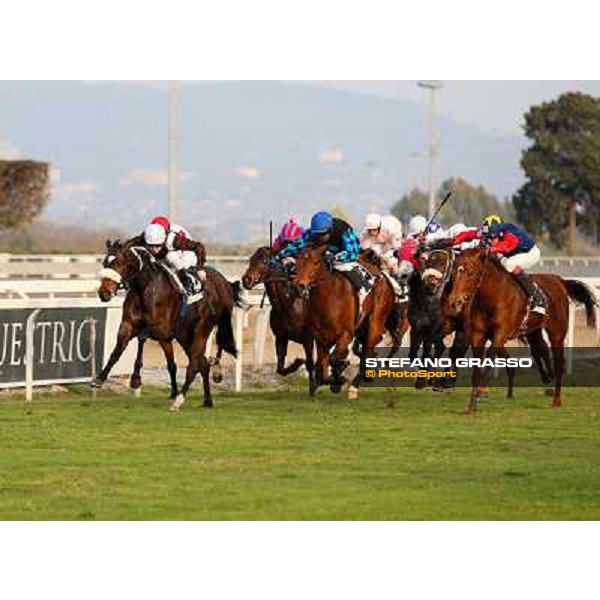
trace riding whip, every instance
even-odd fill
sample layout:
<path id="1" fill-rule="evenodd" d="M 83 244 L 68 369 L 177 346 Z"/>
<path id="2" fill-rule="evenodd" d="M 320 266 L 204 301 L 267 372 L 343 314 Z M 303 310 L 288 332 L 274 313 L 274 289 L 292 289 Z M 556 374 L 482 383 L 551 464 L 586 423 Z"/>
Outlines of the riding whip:
<path id="1" fill-rule="evenodd" d="M 453 191 L 449 190 L 437 208 L 427 224 L 427 226 L 426 230 L 428 229 L 431 224 L 436 218 L 442 209 L 450 199 L 453 195 Z"/>

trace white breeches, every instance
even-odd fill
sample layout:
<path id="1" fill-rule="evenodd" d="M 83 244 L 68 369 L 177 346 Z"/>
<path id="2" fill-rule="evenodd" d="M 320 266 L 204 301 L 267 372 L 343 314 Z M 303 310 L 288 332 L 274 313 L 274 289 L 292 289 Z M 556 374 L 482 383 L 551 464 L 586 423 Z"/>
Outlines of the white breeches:
<path id="1" fill-rule="evenodd" d="M 525 253 L 518 254 L 508 258 L 502 258 L 501 262 L 507 271 L 511 273 L 516 269 L 519 268 L 526 271 L 537 264 L 541 258 L 541 254 L 538 247 L 534 246 L 531 250 Z"/>
<path id="2" fill-rule="evenodd" d="M 190 251 L 169 251 L 166 256 L 166 263 L 176 271 L 191 269 L 197 265 L 197 257 L 195 253 Z"/>

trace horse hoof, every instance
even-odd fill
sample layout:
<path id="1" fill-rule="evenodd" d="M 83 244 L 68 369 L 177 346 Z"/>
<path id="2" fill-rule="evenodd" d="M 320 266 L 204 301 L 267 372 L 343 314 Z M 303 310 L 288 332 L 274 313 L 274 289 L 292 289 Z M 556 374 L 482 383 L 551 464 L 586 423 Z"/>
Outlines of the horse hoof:
<path id="1" fill-rule="evenodd" d="M 179 411 L 185 402 L 186 400 L 184 395 L 182 394 L 178 394 L 174 401 L 172 403 L 169 410 L 173 412 Z"/>
<path id="2" fill-rule="evenodd" d="M 142 388 L 140 387 L 138 387 L 133 389 L 134 395 L 136 398 L 140 398 L 141 396 Z"/>
<path id="3" fill-rule="evenodd" d="M 342 385 L 337 383 L 335 384 L 331 384 L 330 387 L 331 392 L 335 394 L 339 394 L 340 393 L 342 389 Z"/>
<path id="4" fill-rule="evenodd" d="M 351 400 L 355 400 L 359 399 L 360 391 L 356 386 L 350 386 L 348 390 L 348 399 Z"/>
<path id="5" fill-rule="evenodd" d="M 97 378 L 95 378 L 89 384 L 92 389 L 100 389 L 103 385 L 104 381 L 101 380 Z"/>
<path id="6" fill-rule="evenodd" d="M 220 384 L 223 380 L 223 376 L 221 371 L 220 369 L 218 370 L 213 371 L 212 376 L 213 383 L 218 384 Z"/>
<path id="7" fill-rule="evenodd" d="M 130 380 L 130 389 L 135 390 L 141 387 L 142 383 L 142 381 L 141 377 L 132 377 Z"/>
<path id="8" fill-rule="evenodd" d="M 554 397 L 554 389 L 552 388 L 547 388 L 546 390 L 545 388 L 544 394 L 549 397 Z"/>
<path id="9" fill-rule="evenodd" d="M 553 400 L 552 408 L 560 408 L 562 405 L 562 401 L 560 397 L 558 398 L 555 397 Z"/>

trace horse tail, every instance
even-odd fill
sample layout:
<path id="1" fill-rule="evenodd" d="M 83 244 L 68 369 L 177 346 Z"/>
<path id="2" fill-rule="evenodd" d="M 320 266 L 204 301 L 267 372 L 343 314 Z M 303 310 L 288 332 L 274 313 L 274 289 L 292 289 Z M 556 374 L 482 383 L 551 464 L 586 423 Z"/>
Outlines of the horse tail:
<path id="1" fill-rule="evenodd" d="M 232 310 L 224 310 L 217 324 L 216 341 L 218 347 L 232 356 L 232 357 L 237 358 L 238 353 L 234 336 L 232 321 Z"/>
<path id="2" fill-rule="evenodd" d="M 231 288 L 233 293 L 234 303 L 237 306 L 241 308 L 243 304 L 241 293 L 242 289 L 241 288 L 241 283 L 240 279 L 230 283 Z"/>
<path id="3" fill-rule="evenodd" d="M 563 282 L 566 288 L 569 298 L 575 302 L 585 306 L 586 312 L 587 325 L 590 327 L 597 328 L 597 323 L 596 308 L 598 305 L 598 300 L 593 290 L 586 284 L 577 280 L 564 280 Z"/>

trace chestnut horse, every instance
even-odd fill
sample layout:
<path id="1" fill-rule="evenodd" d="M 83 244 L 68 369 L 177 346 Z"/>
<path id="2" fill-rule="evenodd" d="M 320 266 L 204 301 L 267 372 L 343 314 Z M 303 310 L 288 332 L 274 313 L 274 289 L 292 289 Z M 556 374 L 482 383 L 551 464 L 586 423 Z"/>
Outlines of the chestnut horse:
<path id="1" fill-rule="evenodd" d="M 349 363 L 347 359 L 350 345 L 354 337 L 358 317 L 359 301 L 353 286 L 347 278 L 339 272 L 330 269 L 324 260 L 326 246 L 315 248 L 308 248 L 296 257 L 296 272 L 292 279 L 293 283 L 299 287 L 303 295 L 308 299 L 311 326 L 317 348 L 316 377 L 316 386 L 329 385 L 332 393 L 339 393 L 345 380 L 343 374 Z M 331 364 L 331 376 L 327 374 Z"/>
<path id="2" fill-rule="evenodd" d="M 265 287 L 271 305 L 270 318 L 270 326 L 276 340 L 277 368 L 277 373 L 282 376 L 286 376 L 295 372 L 305 364 L 309 377 L 309 393 L 312 397 L 316 393 L 315 370 L 313 354 L 314 341 L 309 312 L 309 302 L 307 298 L 300 296 L 292 285 L 288 274 L 282 265 L 273 260 L 276 253 L 269 246 L 258 248 L 250 258 L 249 265 L 242 277 L 242 283 L 245 289 L 250 290 L 262 283 Z M 287 368 L 285 364 L 289 340 L 304 346 L 305 359 L 296 358 Z"/>
<path id="3" fill-rule="evenodd" d="M 208 269 L 204 299 L 187 307 L 171 273 L 143 247 L 127 247 L 116 254 L 109 267 L 103 270 L 101 283 L 98 293 L 101 300 L 106 303 L 115 295 L 122 284 L 131 289 L 126 299 L 123 318 L 118 332 L 117 343 L 108 363 L 99 376 L 100 381 L 105 380 L 110 370 L 118 360 L 130 340 L 141 334 L 157 341 L 167 349 L 175 338 L 179 342 L 189 358 L 185 382 L 179 394 L 172 398 L 171 410 L 179 410 L 185 401 L 185 397 L 198 372 L 202 374 L 204 393 L 204 405 L 207 409 L 213 406 L 209 380 L 210 364 L 205 355 L 206 343 L 214 327 L 217 327 L 216 341 L 218 348 L 217 359 L 224 350 L 235 357 L 237 353 L 231 320 L 232 310 L 237 300 L 235 287 L 216 271 Z M 175 372 L 171 372 L 174 362 L 169 364 L 172 392 L 176 391 Z"/>
<path id="4" fill-rule="evenodd" d="M 484 358 L 486 341 L 492 341 L 486 356 L 492 357 L 498 354 L 508 341 L 525 335 L 541 337 L 541 329 L 547 333 L 552 349 L 554 385 L 553 408 L 562 406 L 561 392 L 564 369 L 564 343 L 568 327 L 569 315 L 569 298 L 585 305 L 588 326 L 595 327 L 596 321 L 595 309 L 597 302 L 593 292 L 582 282 L 564 279 L 553 275 L 533 275 L 534 279 L 546 295 L 548 302 L 547 314 L 542 316 L 529 313 L 529 299 L 512 275 L 505 270 L 498 258 L 487 249 L 477 248 L 463 251 L 455 260 L 451 272 L 451 284 L 446 300 L 449 317 L 464 316 L 469 341 L 475 358 Z M 482 370 L 476 366 L 473 370 L 471 399 L 466 413 L 474 413 L 477 409 L 481 394 Z"/>
<path id="5" fill-rule="evenodd" d="M 398 305 L 394 288 L 381 269 L 382 265 L 380 257 L 371 250 L 367 250 L 360 253 L 359 263 L 370 272 L 375 279 L 373 287 L 364 300 L 355 330 L 354 352 L 361 358 L 362 364 L 374 354 L 374 350 L 382 340 L 386 329 L 390 335 L 391 341 L 388 357 L 394 356 L 401 346 L 403 337 L 409 327 L 407 303 Z M 358 399 L 363 380 L 360 369 L 348 391 L 348 399 Z"/>

